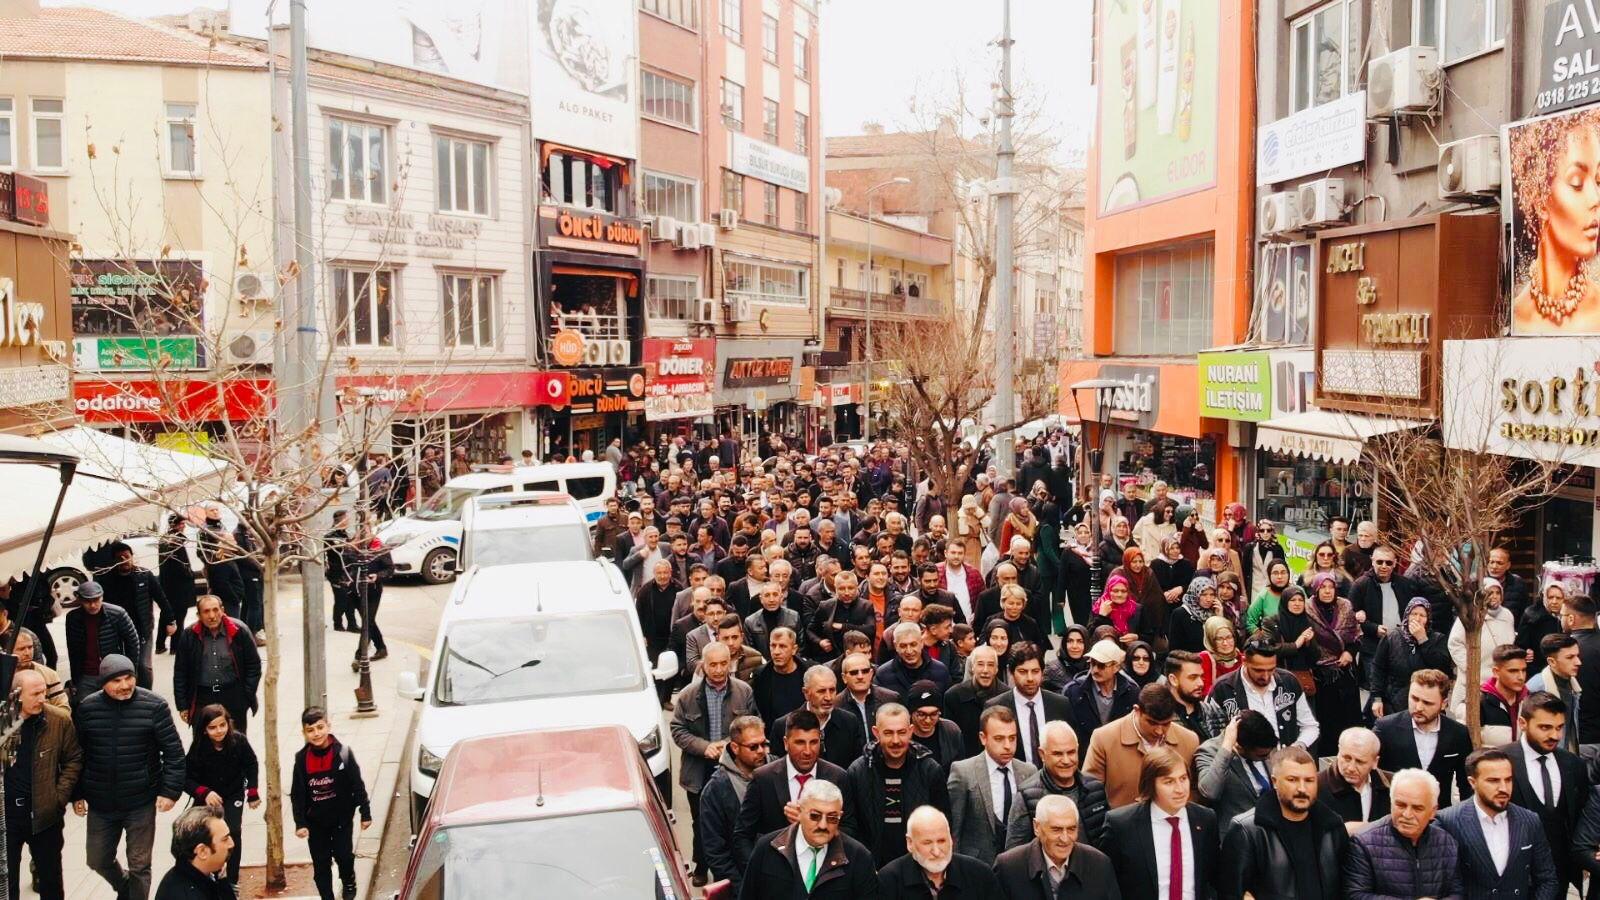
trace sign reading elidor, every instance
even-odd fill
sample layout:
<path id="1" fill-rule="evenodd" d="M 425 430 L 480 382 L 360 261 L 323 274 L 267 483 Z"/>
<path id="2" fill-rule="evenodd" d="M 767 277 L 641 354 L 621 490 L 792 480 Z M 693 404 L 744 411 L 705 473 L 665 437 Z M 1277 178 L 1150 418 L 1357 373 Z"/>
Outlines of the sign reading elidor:
<path id="1" fill-rule="evenodd" d="M 734 132 L 731 136 L 731 150 L 729 168 L 735 172 L 802 193 L 809 193 L 809 163 L 807 157 Z"/>
<path id="2" fill-rule="evenodd" d="M 1257 134 L 1257 183 L 1262 185 L 1280 182 L 1364 160 L 1366 144 L 1366 96 L 1363 90 L 1326 103 L 1322 103 L 1259 128 Z"/>
<path id="3" fill-rule="evenodd" d="M 1200 415 L 1204 417 L 1257 422 L 1272 417 L 1272 366 L 1270 354 L 1266 352 L 1241 352 L 1202 353 L 1198 355 L 1200 400 Z"/>
<path id="4" fill-rule="evenodd" d="M 1600 339 L 1546 338 L 1515 338 L 1444 342 L 1444 378 L 1443 433 L 1447 448 L 1586 466 L 1600 465 Z"/>

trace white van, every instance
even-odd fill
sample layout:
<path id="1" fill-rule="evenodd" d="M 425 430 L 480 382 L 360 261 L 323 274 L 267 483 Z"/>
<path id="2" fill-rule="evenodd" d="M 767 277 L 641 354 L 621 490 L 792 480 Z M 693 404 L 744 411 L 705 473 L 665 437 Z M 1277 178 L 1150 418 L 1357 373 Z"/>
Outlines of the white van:
<path id="1" fill-rule="evenodd" d="M 590 529 L 581 508 L 570 496 L 557 492 L 512 491 L 471 497 L 466 503 L 462 517 L 462 537 L 458 569 L 464 571 L 472 567 L 559 561 L 585 561 L 594 559 Z"/>
<path id="2" fill-rule="evenodd" d="M 676 655 L 667 650 L 653 669 L 625 579 L 615 567 L 603 561 L 532 563 L 472 568 L 463 575 L 443 612 L 425 682 L 414 672 L 401 672 L 397 685 L 400 696 L 423 702 L 416 724 L 415 754 L 410 762 L 413 824 L 425 807 L 444 759 L 457 742 L 467 738 L 527 729 L 614 724 L 623 726 L 633 735 L 658 786 L 670 774 L 667 726 L 657 697 L 656 682 L 673 678 L 679 669 Z"/>
<path id="3" fill-rule="evenodd" d="M 522 491 L 547 491 L 564 493 L 575 499 L 590 526 L 605 514 L 604 501 L 616 494 L 616 474 L 609 462 L 492 467 L 453 478 L 414 512 L 383 525 L 378 536 L 390 551 L 397 574 L 416 574 L 432 585 L 447 582 L 454 577 L 461 539 L 461 517 L 467 500 L 478 495 Z"/>

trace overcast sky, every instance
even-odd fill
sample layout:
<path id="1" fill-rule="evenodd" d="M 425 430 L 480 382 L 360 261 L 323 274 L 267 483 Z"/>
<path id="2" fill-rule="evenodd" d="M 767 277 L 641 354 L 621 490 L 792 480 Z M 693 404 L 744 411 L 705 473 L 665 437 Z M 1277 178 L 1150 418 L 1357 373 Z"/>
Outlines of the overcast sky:
<path id="1" fill-rule="evenodd" d="M 910 97 L 949 96 L 954 70 L 964 71 L 969 85 L 969 103 L 986 105 L 989 84 L 998 78 L 999 49 L 989 43 L 1000 36 L 1002 0 L 824 0 L 822 7 L 823 128 L 828 135 L 858 133 L 865 122 L 876 121 L 890 128 L 911 124 Z M 1014 78 L 1019 95 L 1030 93 L 1051 125 L 1058 130 L 1064 151 L 1081 151 L 1088 140 L 1093 100 L 1088 62 L 1091 0 L 1013 0 Z M 184 12 L 196 6 L 226 7 L 226 0 L 88 0 L 89 4 L 138 15 Z M 86 0 L 45 0 L 46 6 L 85 5 Z"/>

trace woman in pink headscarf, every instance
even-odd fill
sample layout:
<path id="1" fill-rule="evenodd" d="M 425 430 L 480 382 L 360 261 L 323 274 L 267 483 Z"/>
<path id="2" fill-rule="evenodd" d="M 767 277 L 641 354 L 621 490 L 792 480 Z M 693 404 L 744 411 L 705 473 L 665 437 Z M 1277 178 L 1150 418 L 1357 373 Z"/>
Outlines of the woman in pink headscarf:
<path id="1" fill-rule="evenodd" d="M 1133 598 L 1132 589 L 1128 579 L 1121 574 L 1112 574 L 1108 579 L 1103 593 L 1095 605 L 1094 614 L 1089 623 L 1090 629 L 1109 624 L 1115 631 L 1119 642 L 1128 645 L 1138 640 L 1140 606 Z"/>

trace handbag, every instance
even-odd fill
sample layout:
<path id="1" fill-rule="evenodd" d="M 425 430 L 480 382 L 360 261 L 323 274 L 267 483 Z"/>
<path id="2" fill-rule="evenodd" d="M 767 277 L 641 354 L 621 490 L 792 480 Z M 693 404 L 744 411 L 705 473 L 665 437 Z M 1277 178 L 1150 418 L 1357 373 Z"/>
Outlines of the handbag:
<path id="1" fill-rule="evenodd" d="M 1317 685 L 1314 671 L 1299 671 L 1297 670 L 1292 672 L 1300 684 L 1304 695 L 1311 698 L 1317 694 Z"/>

